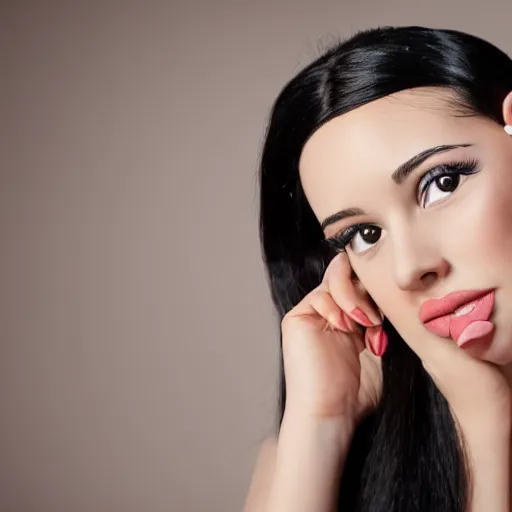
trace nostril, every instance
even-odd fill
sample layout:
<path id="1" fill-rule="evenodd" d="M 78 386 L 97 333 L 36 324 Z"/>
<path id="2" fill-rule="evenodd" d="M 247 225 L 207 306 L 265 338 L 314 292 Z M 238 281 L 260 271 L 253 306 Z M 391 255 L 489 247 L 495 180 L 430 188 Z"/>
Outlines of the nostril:
<path id="1" fill-rule="evenodd" d="M 437 278 L 437 274 L 436 273 L 431 271 L 432 272 L 428 272 L 422 275 L 421 280 L 424 283 L 429 283 L 433 281 Z"/>

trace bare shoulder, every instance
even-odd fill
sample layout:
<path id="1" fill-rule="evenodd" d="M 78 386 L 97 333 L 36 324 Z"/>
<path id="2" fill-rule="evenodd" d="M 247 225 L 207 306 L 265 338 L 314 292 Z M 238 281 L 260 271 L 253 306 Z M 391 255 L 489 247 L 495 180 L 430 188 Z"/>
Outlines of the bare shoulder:
<path id="1" fill-rule="evenodd" d="M 277 437 L 273 436 L 269 436 L 262 441 L 255 464 L 252 478 L 244 507 L 244 512 L 261 512 L 264 508 L 268 498 L 273 478 L 277 449 Z"/>

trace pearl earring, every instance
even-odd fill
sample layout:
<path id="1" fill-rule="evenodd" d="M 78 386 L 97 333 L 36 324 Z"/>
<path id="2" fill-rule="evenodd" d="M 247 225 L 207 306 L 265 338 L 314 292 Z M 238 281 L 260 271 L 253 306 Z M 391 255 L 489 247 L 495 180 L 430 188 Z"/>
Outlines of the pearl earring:
<path id="1" fill-rule="evenodd" d="M 512 125 L 505 125 L 504 128 L 505 132 L 509 135 L 512 135 Z"/>

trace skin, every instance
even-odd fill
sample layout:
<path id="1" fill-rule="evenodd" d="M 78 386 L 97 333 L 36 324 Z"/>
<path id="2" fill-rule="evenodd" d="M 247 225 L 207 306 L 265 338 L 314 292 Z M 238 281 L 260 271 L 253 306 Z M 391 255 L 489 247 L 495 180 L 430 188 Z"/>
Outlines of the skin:
<path id="1" fill-rule="evenodd" d="M 368 223 L 382 228 L 381 238 L 372 246 L 356 235 L 354 251 L 349 245 L 347 251 L 349 262 L 364 288 L 406 341 L 427 344 L 435 335 L 426 330 L 418 316 L 419 307 L 427 299 L 440 297 L 454 290 L 465 289 L 496 288 L 494 313 L 490 320 L 497 326 L 492 340 L 479 354 L 480 359 L 504 366 L 512 363 L 512 258 L 512 138 L 496 123 L 481 117 L 455 117 L 446 105 L 445 98 L 451 93 L 416 89 L 378 100 L 331 120 L 314 133 L 305 146 L 300 165 L 303 188 L 317 219 L 322 220 L 345 207 L 361 207 L 369 214 L 342 220 L 325 228 L 325 236 L 329 237 L 357 223 Z M 477 158 L 481 163 L 481 171 L 461 178 L 459 187 L 454 192 L 444 192 L 434 183 L 429 186 L 430 198 L 425 208 L 419 205 L 416 192 L 419 179 L 429 168 L 461 158 Z M 425 149 L 439 145 L 469 143 L 474 147 L 456 149 L 429 159 L 400 186 L 390 179 L 392 171 L 401 163 Z"/>
<path id="2" fill-rule="evenodd" d="M 468 444 L 474 469 L 475 493 L 472 510 L 486 510 L 493 499 L 494 510 L 508 510 L 510 475 L 510 399 L 512 384 L 512 246 L 512 137 L 505 133 L 502 126 L 486 118 L 457 116 L 452 108 L 454 93 L 445 89 L 419 88 L 401 92 L 372 102 L 331 120 L 318 129 L 304 146 L 299 165 L 301 182 L 308 201 L 319 222 L 344 208 L 357 207 L 364 209 L 367 214 L 345 219 L 325 228 L 325 236 L 329 237 L 357 223 L 371 224 L 382 229 L 380 239 L 373 245 L 367 243 L 357 234 L 344 259 L 357 276 L 359 293 L 375 304 L 419 357 L 446 398 Z M 453 290 L 495 288 L 495 309 L 490 319 L 495 325 L 494 332 L 462 349 L 451 339 L 441 338 L 426 330 L 418 316 L 420 306 L 426 299 L 442 297 Z M 433 182 L 429 187 L 428 197 L 418 197 L 418 183 L 427 170 L 463 158 L 477 158 L 480 171 L 468 176 L 461 176 L 459 186 L 452 192 L 444 192 Z M 425 149 L 446 144 L 474 144 L 434 156 L 422 163 L 400 187 L 391 180 L 391 174 L 399 165 Z M 506 124 L 512 124 L 512 92 L 503 103 L 503 116 Z"/>

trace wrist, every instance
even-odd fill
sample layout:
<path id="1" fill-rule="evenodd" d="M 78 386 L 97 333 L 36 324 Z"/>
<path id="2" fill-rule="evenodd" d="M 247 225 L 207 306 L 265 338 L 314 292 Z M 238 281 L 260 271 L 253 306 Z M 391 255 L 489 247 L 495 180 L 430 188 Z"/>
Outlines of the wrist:
<path id="1" fill-rule="evenodd" d="M 283 512 L 288 509 L 297 512 L 317 510 L 334 510 L 339 489 L 339 481 L 354 430 L 354 423 L 350 417 L 319 417 L 306 414 L 301 410 L 289 408 L 285 410 L 278 438 L 275 470 L 267 510 Z"/>
<path id="2" fill-rule="evenodd" d="M 299 437 L 303 440 L 308 440 L 319 444 L 327 448 L 332 449 L 337 448 L 344 449 L 350 442 L 357 426 L 355 419 L 349 415 L 326 417 L 309 415 L 299 411 L 285 409 L 283 420 L 281 426 L 281 433 L 288 435 L 294 435 Z"/>
<path id="3" fill-rule="evenodd" d="M 471 441 L 478 445 L 483 443 L 485 445 L 495 444 L 499 445 L 504 444 L 508 445 L 511 437 L 511 423 L 509 415 L 505 411 L 501 414 L 480 414 L 476 415 L 470 419 L 460 419 L 452 412 L 457 428 L 458 434 L 467 441 Z"/>

